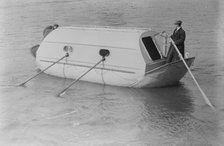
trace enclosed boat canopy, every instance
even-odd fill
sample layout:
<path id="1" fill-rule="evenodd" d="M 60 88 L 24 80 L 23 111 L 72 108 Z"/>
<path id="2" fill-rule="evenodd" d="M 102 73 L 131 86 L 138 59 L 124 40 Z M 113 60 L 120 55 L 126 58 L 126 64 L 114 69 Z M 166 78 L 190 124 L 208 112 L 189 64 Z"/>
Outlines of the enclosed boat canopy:
<path id="1" fill-rule="evenodd" d="M 64 48 L 68 46 L 72 48 L 69 52 L 69 57 L 65 60 L 61 61 L 58 65 L 46 71 L 46 73 L 57 76 L 69 78 L 76 78 L 83 72 L 92 66 L 102 58 L 99 54 L 100 49 L 109 49 L 110 55 L 106 57 L 106 61 L 98 66 L 95 71 L 92 72 L 85 76 L 84 80 L 94 82 L 103 83 L 105 80 L 107 84 L 125 86 L 133 86 L 144 78 L 148 67 L 147 66 L 157 60 L 160 60 L 162 57 L 160 49 L 156 42 L 155 37 L 157 33 L 145 28 L 127 28 L 95 27 L 91 27 L 60 27 L 54 30 L 47 35 L 42 42 L 37 52 L 36 61 L 41 70 L 58 59 L 65 55 L 66 51 Z"/>
<path id="2" fill-rule="evenodd" d="M 85 27 L 59 27 L 59 28 L 53 31 L 44 41 L 49 42 L 61 42 L 74 43 L 84 45 L 105 46 L 114 48 L 129 49 L 138 49 L 139 47 L 139 41 L 138 41 L 140 37 L 143 32 L 148 31 L 145 29 L 124 29 L 120 28 L 120 29 L 111 28 Z"/>
<path id="3" fill-rule="evenodd" d="M 104 27 L 59 27 L 59 28 L 55 30 L 44 39 L 44 42 L 49 43 L 55 43 L 53 42 L 61 43 L 81 45 L 94 46 L 99 46 L 105 48 L 116 48 L 130 50 L 141 50 L 143 56 L 146 63 L 148 63 L 152 60 L 162 59 L 161 58 L 161 48 L 156 44 L 154 36 L 159 33 L 157 33 L 148 28 L 127 28 L 129 27 L 124 28 L 118 27 L 120 28 Z"/>

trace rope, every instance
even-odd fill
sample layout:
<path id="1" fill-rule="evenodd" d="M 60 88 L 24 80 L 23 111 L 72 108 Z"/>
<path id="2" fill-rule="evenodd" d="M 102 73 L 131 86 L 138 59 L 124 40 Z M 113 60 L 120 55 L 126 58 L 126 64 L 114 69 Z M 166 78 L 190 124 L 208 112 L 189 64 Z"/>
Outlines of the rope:
<path id="1" fill-rule="evenodd" d="M 103 68 L 102 66 L 101 71 L 101 76 L 103 83 L 103 85 L 105 85 L 105 81 L 103 75 L 104 64 L 104 60 L 102 63 Z"/>
<path id="2" fill-rule="evenodd" d="M 63 62 L 63 71 L 64 81 L 64 85 L 65 83 L 67 78 L 65 72 L 65 66 L 67 63 L 67 57 L 64 64 Z"/>
<path id="3" fill-rule="evenodd" d="M 56 95 L 59 97 L 62 96 L 64 94 L 66 93 L 64 92 L 77 82 L 89 72 L 93 69 L 99 64 L 104 61 L 105 61 L 105 57 L 104 57 L 92 67 L 84 73 L 78 78 L 76 79 L 65 88 L 60 92 Z"/>

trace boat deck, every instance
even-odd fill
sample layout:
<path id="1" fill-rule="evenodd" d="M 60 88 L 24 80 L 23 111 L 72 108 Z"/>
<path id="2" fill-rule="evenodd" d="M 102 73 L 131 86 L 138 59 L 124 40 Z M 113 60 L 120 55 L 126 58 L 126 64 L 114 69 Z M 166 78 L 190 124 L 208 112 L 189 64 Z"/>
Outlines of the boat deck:
<path id="1" fill-rule="evenodd" d="M 151 63 L 146 64 L 146 67 L 145 72 L 147 72 L 159 67 L 165 64 L 166 64 L 166 60 L 164 59 L 159 59 L 161 60 L 157 60 Z"/>

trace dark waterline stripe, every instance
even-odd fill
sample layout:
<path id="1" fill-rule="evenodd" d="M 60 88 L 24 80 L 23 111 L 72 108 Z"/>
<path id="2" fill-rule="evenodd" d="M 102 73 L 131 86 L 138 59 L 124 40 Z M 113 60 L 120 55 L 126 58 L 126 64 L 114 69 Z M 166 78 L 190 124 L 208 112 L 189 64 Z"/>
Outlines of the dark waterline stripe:
<path id="1" fill-rule="evenodd" d="M 135 72 L 121 70 L 113 69 L 98 67 L 94 67 L 97 69 L 99 69 L 111 71 L 120 72 L 124 73 L 135 74 Z M 78 64 L 65 63 L 62 63 L 58 62 L 57 64 L 63 64 L 67 65 L 76 66 L 90 68 L 93 66 L 82 65 Z M 39 60 L 42 62 L 54 63 L 54 61 L 44 60 Z"/>
<path id="2" fill-rule="evenodd" d="M 111 67 L 116 67 L 125 69 L 136 70 L 142 70 L 140 68 L 130 67 L 121 66 L 115 65 L 108 65 Z M 81 61 L 77 60 L 73 60 L 69 59 L 70 62 L 76 62 L 86 64 L 93 64 L 90 62 Z M 52 60 L 56 60 L 59 58 L 53 57 L 46 57 L 42 56 L 39 58 L 43 58 L 39 60 L 49 59 Z"/>

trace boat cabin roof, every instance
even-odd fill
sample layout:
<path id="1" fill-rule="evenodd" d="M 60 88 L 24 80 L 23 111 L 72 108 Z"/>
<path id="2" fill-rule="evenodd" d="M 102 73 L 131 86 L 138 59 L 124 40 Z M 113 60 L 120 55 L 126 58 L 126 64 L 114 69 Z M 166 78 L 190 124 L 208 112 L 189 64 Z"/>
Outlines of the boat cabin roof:
<path id="1" fill-rule="evenodd" d="M 159 33 L 157 33 L 153 31 L 149 28 L 136 28 L 128 27 L 124 28 L 118 27 L 120 28 L 114 27 L 82 27 L 77 26 L 73 27 L 59 27 L 55 30 L 50 33 L 44 40 L 44 42 L 57 43 L 73 44 L 82 45 L 96 46 L 108 48 L 117 48 L 131 50 L 141 50 L 141 52 L 143 56 L 146 63 L 150 62 L 152 60 L 156 60 L 161 58 L 158 47 L 154 42 L 154 36 Z"/>

